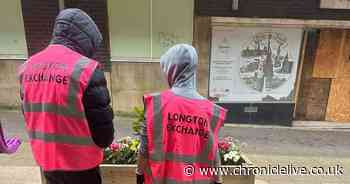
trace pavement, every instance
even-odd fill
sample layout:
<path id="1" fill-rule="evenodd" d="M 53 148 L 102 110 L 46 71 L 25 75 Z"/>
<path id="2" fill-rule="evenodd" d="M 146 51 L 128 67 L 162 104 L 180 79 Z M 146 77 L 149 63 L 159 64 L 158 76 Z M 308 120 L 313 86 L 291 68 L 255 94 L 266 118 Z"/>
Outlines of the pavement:
<path id="1" fill-rule="evenodd" d="M 256 176 L 256 184 L 350 184 L 350 123 L 343 123 L 339 124 L 330 122 L 303 122 L 294 122 L 292 127 L 266 126 L 229 124 L 225 126 L 222 136 L 231 136 L 241 141 L 242 147 L 242 151 L 255 166 L 267 167 L 268 166 L 287 166 L 291 164 L 295 167 L 322 167 L 326 168 L 338 165 L 343 168 L 344 174 L 340 176 Z M 25 132 L 23 118 L 19 112 L 11 111 L 0 111 L 0 119 L 8 136 L 19 136 L 24 142 L 17 154 L 9 156 L 5 155 L 0 155 L 0 184 L 40 184 L 40 178 L 39 169 L 35 164 L 32 157 L 28 142 L 28 138 Z M 115 119 L 116 134 L 116 138 L 132 135 L 131 123 L 133 119 L 120 117 Z"/>

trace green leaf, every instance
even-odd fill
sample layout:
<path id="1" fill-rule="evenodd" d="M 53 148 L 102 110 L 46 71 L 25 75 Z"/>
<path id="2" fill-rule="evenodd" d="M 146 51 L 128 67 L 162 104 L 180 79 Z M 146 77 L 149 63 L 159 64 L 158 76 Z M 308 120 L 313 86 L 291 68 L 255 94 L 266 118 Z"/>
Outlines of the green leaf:
<path id="1" fill-rule="evenodd" d="M 141 126 L 144 120 L 145 113 L 143 108 L 139 107 L 135 107 L 133 111 L 134 115 L 135 113 L 135 118 L 132 123 L 132 128 L 134 132 L 134 134 L 139 135 L 141 130 Z"/>

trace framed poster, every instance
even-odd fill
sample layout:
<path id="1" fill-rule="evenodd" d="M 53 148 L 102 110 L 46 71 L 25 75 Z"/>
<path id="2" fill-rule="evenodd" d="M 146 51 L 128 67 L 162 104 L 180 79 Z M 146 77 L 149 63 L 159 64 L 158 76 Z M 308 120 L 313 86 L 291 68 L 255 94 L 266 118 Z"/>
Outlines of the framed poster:
<path id="1" fill-rule="evenodd" d="M 213 27 L 212 33 L 209 88 L 209 97 L 216 99 L 217 102 L 224 103 L 254 103 L 281 102 L 285 103 L 288 102 L 293 103 L 294 99 L 294 90 L 298 67 L 300 51 L 302 42 L 303 30 L 295 28 L 276 28 L 254 27 L 235 27 Z"/>

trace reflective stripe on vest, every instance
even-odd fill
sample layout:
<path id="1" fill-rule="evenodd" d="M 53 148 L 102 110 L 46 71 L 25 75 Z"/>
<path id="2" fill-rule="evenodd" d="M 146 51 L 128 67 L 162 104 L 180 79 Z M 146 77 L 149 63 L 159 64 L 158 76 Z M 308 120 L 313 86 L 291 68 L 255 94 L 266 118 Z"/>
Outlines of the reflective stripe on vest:
<path id="1" fill-rule="evenodd" d="M 154 147 L 154 151 L 149 153 L 149 159 L 153 161 L 168 161 L 181 162 L 189 164 L 198 163 L 202 164 L 206 164 L 210 167 L 214 167 L 214 161 L 208 158 L 213 146 L 214 142 L 214 132 L 216 125 L 219 120 L 220 114 L 220 110 L 218 106 L 214 105 L 213 108 L 213 116 L 211 117 L 210 124 L 208 143 L 201 152 L 198 156 L 194 156 L 182 155 L 175 153 L 167 152 L 166 155 L 163 151 L 163 121 L 161 105 L 162 104 L 161 99 L 161 94 L 156 94 L 152 96 L 153 116 L 152 139 Z M 148 164 L 145 171 L 147 175 L 151 177 L 153 184 L 164 184 L 162 183 L 171 184 L 179 184 L 179 182 L 175 180 L 167 178 L 158 179 L 153 177 L 152 172 Z M 196 180 L 187 182 L 185 181 L 181 181 L 181 184 L 209 184 L 213 182 L 212 179 L 207 179 L 205 180 Z"/>
<path id="2" fill-rule="evenodd" d="M 94 145 L 94 143 L 91 137 L 80 137 L 64 135 L 52 134 L 45 133 L 33 131 L 30 131 L 28 134 L 31 139 L 40 140 L 47 142 L 52 142 L 65 144 L 84 145 Z"/>
<path id="3" fill-rule="evenodd" d="M 54 104 L 46 103 L 28 103 L 24 102 L 23 104 L 23 108 L 24 112 L 49 112 L 65 116 L 73 117 L 78 118 L 85 118 L 85 114 L 77 109 L 75 104 L 77 96 L 77 94 L 79 90 L 79 79 L 81 74 L 82 74 L 84 67 L 88 64 L 90 59 L 86 58 L 87 57 L 82 57 L 77 63 L 70 78 L 69 89 L 68 93 L 67 106 L 62 106 Z"/>

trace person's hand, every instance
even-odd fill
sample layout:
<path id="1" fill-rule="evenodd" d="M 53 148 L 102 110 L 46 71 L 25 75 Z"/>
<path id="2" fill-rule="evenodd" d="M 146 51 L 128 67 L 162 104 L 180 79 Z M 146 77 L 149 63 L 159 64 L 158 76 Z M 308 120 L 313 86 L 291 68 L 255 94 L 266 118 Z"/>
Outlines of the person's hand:
<path id="1" fill-rule="evenodd" d="M 21 144 L 21 140 L 19 138 L 16 137 L 12 138 L 6 139 L 6 143 L 7 147 L 6 153 L 11 154 L 16 152 Z"/>
<path id="2" fill-rule="evenodd" d="M 142 175 L 136 174 L 137 182 L 135 183 L 140 184 L 144 184 L 144 175 Z"/>

